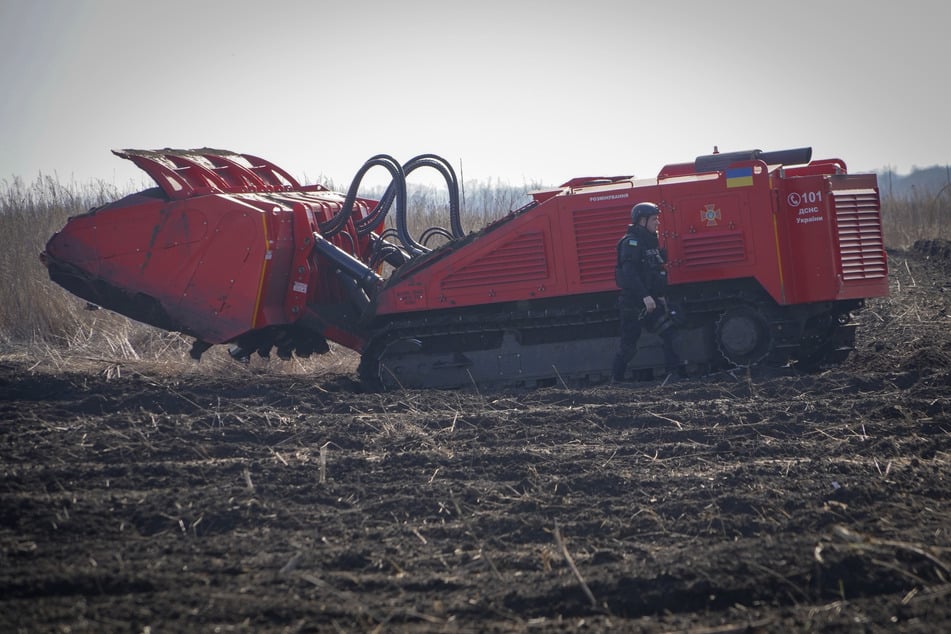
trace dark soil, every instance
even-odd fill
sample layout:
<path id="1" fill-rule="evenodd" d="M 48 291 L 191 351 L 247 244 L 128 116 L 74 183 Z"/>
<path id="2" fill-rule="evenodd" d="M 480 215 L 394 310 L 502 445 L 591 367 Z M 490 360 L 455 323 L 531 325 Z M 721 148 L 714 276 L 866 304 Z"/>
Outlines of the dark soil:
<path id="1" fill-rule="evenodd" d="M 65 361 L 19 352 L 0 357 L 0 632 L 600 631 L 775 632 L 807 631 L 912 632 L 951 631 L 951 322 L 951 264 L 947 243 L 931 243 L 891 255 L 891 297 L 872 301 L 862 314 L 858 350 L 838 369 L 802 376 L 791 371 L 723 373 L 692 381 L 492 394 L 426 391 L 362 394 L 350 373 L 302 374 L 257 367 L 212 372 L 201 366 L 78 358 Z"/>

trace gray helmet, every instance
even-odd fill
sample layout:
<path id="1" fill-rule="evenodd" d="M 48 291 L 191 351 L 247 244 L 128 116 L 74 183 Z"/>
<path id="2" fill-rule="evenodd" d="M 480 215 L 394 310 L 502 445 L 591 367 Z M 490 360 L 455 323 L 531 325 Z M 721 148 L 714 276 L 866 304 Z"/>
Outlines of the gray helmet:
<path id="1" fill-rule="evenodd" d="M 638 224 L 641 218 L 647 218 L 651 216 L 660 214 L 660 209 L 655 203 L 643 202 L 635 205 L 631 210 L 631 224 Z"/>

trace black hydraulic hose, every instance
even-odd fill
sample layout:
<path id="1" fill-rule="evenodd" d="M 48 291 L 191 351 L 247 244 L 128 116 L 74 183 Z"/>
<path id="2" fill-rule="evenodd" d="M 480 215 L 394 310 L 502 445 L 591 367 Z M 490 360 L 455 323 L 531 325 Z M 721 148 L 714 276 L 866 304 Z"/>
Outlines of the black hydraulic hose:
<path id="1" fill-rule="evenodd" d="M 397 234 L 403 247 L 409 252 L 411 256 L 416 256 L 427 252 L 430 250 L 415 241 L 408 230 L 407 219 L 407 197 L 405 177 L 405 172 L 400 170 L 401 181 L 397 186 L 397 193 L 396 226 Z"/>
<path id="2" fill-rule="evenodd" d="M 383 243 L 380 241 L 375 245 L 373 250 L 368 259 L 368 266 L 374 269 L 379 266 L 382 262 L 386 262 L 395 268 L 398 268 L 407 262 L 409 258 L 403 251 L 396 246 L 390 243 Z"/>
<path id="3" fill-rule="evenodd" d="M 356 223 L 357 234 L 362 236 L 370 233 L 376 229 L 382 222 L 389 210 L 395 197 L 392 189 L 389 186 L 371 213 L 361 220 Z"/>
<path id="4" fill-rule="evenodd" d="M 376 165 L 386 168 L 390 173 L 392 177 L 391 187 L 396 186 L 396 196 L 398 209 L 403 208 L 402 215 L 405 219 L 406 193 L 405 175 L 398 161 L 390 156 L 383 154 L 373 156 L 367 160 L 357 173 L 352 181 L 341 210 L 329 220 L 319 225 L 320 233 L 327 238 L 332 237 L 341 231 L 346 225 L 352 215 L 354 206 L 361 182 L 367 171 Z M 401 233 L 399 238 L 404 239 Z"/>
<path id="5" fill-rule="evenodd" d="M 433 154 L 422 154 L 408 161 L 404 166 L 404 173 L 408 174 L 420 167 L 430 167 L 440 172 L 446 183 L 448 192 L 450 209 L 450 224 L 452 236 L 456 238 L 463 237 L 464 233 L 460 220 L 459 185 L 454 171 L 450 163 L 440 156 Z"/>
<path id="6" fill-rule="evenodd" d="M 409 260 L 409 255 L 393 243 L 387 240 L 395 235 L 395 230 L 388 228 L 380 235 L 371 234 L 370 239 L 370 253 L 367 259 L 368 264 L 371 268 L 375 268 L 385 261 L 390 264 L 395 268 L 397 268 Z"/>
<path id="7" fill-rule="evenodd" d="M 342 232 L 342 237 L 346 239 L 349 244 L 350 250 L 349 254 L 356 256 L 357 252 L 357 246 L 356 241 L 352 234 L 348 232 Z"/>
<path id="8" fill-rule="evenodd" d="M 394 228 L 388 228 L 379 235 L 379 239 L 383 242 L 395 237 L 399 238 L 398 237 Z"/>
<path id="9" fill-rule="evenodd" d="M 422 154 L 411 159 L 402 166 L 404 175 L 408 177 L 410 173 L 421 167 L 430 167 L 440 172 L 446 183 L 449 197 L 451 234 L 453 238 L 464 237 L 464 231 L 461 224 L 459 185 L 454 171 L 450 163 L 440 156 L 433 154 Z M 373 213 L 358 223 L 357 230 L 362 235 L 368 233 L 378 226 L 393 200 L 395 193 L 392 183 L 384 193 Z"/>
<path id="10" fill-rule="evenodd" d="M 367 171 L 374 166 L 383 166 L 390 172 L 392 179 L 387 191 L 393 193 L 389 196 L 385 196 L 376 206 L 380 209 L 379 220 L 385 215 L 394 197 L 397 205 L 397 212 L 396 223 L 397 235 L 404 248 L 414 256 L 428 252 L 428 250 L 413 239 L 407 227 L 407 198 L 405 172 L 400 164 L 390 156 L 381 154 L 375 156 L 368 160 L 354 178 L 341 211 L 327 224 L 333 235 L 341 230 L 346 224 L 353 212 L 353 208 L 360 182 Z M 370 215 L 377 218 L 376 210 Z M 370 226 L 376 226 L 377 222 L 372 222 Z M 362 226 L 364 222 L 357 223 Z"/>
<path id="11" fill-rule="evenodd" d="M 442 227 L 436 226 L 427 229 L 421 234 L 420 239 L 421 243 L 428 246 L 430 239 L 436 236 L 442 236 L 451 241 L 453 238 L 449 231 Z"/>

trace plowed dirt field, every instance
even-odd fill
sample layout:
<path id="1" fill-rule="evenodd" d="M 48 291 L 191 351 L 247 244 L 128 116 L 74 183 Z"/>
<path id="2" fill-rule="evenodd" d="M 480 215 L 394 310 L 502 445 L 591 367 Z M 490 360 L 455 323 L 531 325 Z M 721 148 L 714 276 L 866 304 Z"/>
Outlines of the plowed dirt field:
<path id="1" fill-rule="evenodd" d="M 817 373 L 737 371 L 684 382 L 488 394 L 428 391 L 361 393 L 351 374 L 286 372 L 263 366 L 220 371 L 197 365 L 67 357 L 56 362 L 20 350 L 0 357 L 0 632 L 628 631 L 709 633 L 810 631 L 951 632 L 951 330 L 948 244 L 932 243 L 890 254 L 891 297 L 868 302 L 856 351 L 842 367 Z"/>

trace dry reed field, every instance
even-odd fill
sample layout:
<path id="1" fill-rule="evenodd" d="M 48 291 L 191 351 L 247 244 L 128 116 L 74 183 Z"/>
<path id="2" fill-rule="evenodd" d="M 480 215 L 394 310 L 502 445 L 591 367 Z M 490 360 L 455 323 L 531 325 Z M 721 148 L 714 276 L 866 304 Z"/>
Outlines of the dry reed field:
<path id="1" fill-rule="evenodd" d="M 217 348 L 196 364 L 186 359 L 187 343 L 179 335 L 154 332 L 103 311 L 89 311 L 45 281 L 36 256 L 64 209 L 6 205 L 0 216 L 1 239 L 20 250 L 0 263 L 23 288 L 7 289 L 2 308 L 4 354 L 0 355 L 0 426 L 3 472 L 0 482 L 0 632 L 626 631 L 703 633 L 820 631 L 930 632 L 951 630 L 951 314 L 951 245 L 939 235 L 915 235 L 914 219 L 889 220 L 890 297 L 870 301 L 861 319 L 857 350 L 841 367 L 808 375 L 785 370 L 720 373 L 690 381 L 481 394 L 473 391 L 362 393 L 354 378 L 355 357 L 343 351 L 311 361 L 234 364 Z"/>

